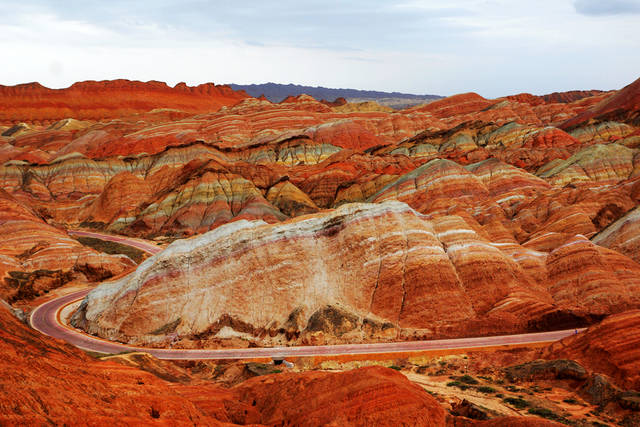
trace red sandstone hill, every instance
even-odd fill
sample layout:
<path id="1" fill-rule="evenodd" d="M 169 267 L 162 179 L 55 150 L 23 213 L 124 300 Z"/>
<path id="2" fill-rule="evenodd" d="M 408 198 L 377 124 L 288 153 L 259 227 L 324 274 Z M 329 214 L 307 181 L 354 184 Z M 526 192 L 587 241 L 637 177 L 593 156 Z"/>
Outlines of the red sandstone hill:
<path id="1" fill-rule="evenodd" d="M 515 95 L 507 96 L 506 99 L 527 103 L 533 106 L 549 103 L 547 104 L 556 103 L 572 103 L 579 100 L 596 96 L 603 94 L 604 92 L 600 90 L 589 90 L 585 91 L 573 90 L 575 91 L 557 92 L 552 92 L 554 93 L 539 96 L 528 93 L 523 93 Z"/>
<path id="2" fill-rule="evenodd" d="M 203 113 L 217 111 L 223 106 L 232 105 L 249 96 L 242 92 L 237 92 L 226 86 L 207 83 L 192 87 L 181 82 L 172 88 L 162 82 L 152 81 L 146 82 L 123 80 L 93 81 L 78 82 L 65 89 L 49 89 L 37 83 L 31 83 L 12 86 L 0 86 L 0 123 L 34 122 L 47 123 L 70 117 L 81 120 L 101 120 L 150 111 L 154 109 L 174 109 L 192 113 Z"/>
<path id="3" fill-rule="evenodd" d="M 574 359 L 593 371 L 606 374 L 614 378 L 619 385 L 626 388 L 640 390 L 640 310 L 633 310 L 608 317 L 599 324 L 576 336 L 572 336 L 550 346 L 547 352 L 550 357 Z"/>
<path id="4" fill-rule="evenodd" d="M 589 109 L 563 123 L 560 127 L 564 129 L 572 129 L 579 125 L 594 119 L 602 121 L 609 120 L 614 120 L 632 123 L 636 125 L 640 125 L 640 78 Z"/>

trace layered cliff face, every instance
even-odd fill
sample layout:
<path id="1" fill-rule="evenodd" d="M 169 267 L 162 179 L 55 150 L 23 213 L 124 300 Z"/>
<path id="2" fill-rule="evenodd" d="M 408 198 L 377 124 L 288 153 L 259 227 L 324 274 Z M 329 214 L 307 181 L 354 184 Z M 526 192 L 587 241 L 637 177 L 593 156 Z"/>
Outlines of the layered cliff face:
<path id="1" fill-rule="evenodd" d="M 193 113 L 201 113 L 215 111 L 226 105 L 234 104 L 248 96 L 242 92 L 236 92 L 227 86 L 217 86 L 213 84 L 207 84 L 191 87 L 181 83 L 172 88 L 161 82 L 150 81 L 145 83 L 136 81 L 116 80 L 112 81 L 92 81 L 80 82 L 64 89 L 50 89 L 35 83 L 13 86 L 0 86 L 0 123 L 25 122 L 52 123 L 62 119 L 99 120 L 150 111 L 156 109 L 172 109 Z"/>
<path id="2" fill-rule="evenodd" d="M 602 231 L 593 238 L 593 242 L 597 244 L 617 251 L 628 256 L 637 262 L 640 262 L 640 208 L 635 208 L 629 212 Z"/>
<path id="3" fill-rule="evenodd" d="M 515 242 L 495 242 L 458 216 L 448 215 L 429 220 L 402 202 L 392 201 L 374 204 L 346 204 L 333 211 L 302 217 L 275 225 L 241 221 L 194 238 L 173 243 L 165 251 L 142 264 L 135 273 L 111 283 L 106 283 L 89 294 L 72 320 L 75 325 L 106 338 L 137 343 L 163 342 L 159 332 L 169 328 L 183 338 L 206 345 L 229 338 L 240 338 L 262 345 L 296 343 L 346 342 L 509 332 L 545 326 L 548 318 L 568 316 L 574 323 L 597 315 L 640 306 L 640 266 L 622 255 L 599 247 L 582 237 L 568 242 L 549 254 L 524 248 Z"/>
<path id="4" fill-rule="evenodd" d="M 608 317 L 599 324 L 590 328 L 586 332 L 563 340 L 550 346 L 546 353 L 551 357 L 561 358 L 570 358 L 578 361 L 592 371 L 606 374 L 613 378 L 622 388 L 639 390 L 640 386 L 640 311 L 632 310 Z"/>
<path id="5" fill-rule="evenodd" d="M 323 260 L 316 268 L 332 272 L 332 288 L 356 281 L 358 298 L 341 289 L 335 297 L 301 305 L 306 311 L 287 324 L 288 318 L 308 295 L 292 293 L 281 310 L 259 319 L 242 317 L 239 309 L 225 314 L 248 324 L 239 329 L 263 341 L 312 339 L 305 327 L 316 311 L 321 319 L 343 309 L 357 317 L 353 334 L 382 340 L 414 333 L 430 336 L 482 331 L 543 329 L 588 322 L 606 313 L 634 307 L 637 264 L 632 213 L 640 201 L 640 159 L 634 115 L 637 83 L 616 92 L 569 92 L 540 97 L 525 94 L 490 100 L 473 93 L 457 95 L 403 111 L 390 111 L 373 106 L 323 103 L 302 94 L 275 104 L 214 86 L 169 88 L 155 83 L 104 82 L 78 85 L 56 94 L 80 101 L 68 94 L 78 89 L 103 94 L 131 89 L 126 102 L 114 95 L 113 102 L 124 107 L 97 119 L 81 115 L 47 124 L 13 109 L 18 124 L 7 126 L 0 140 L 2 188 L 18 203 L 49 223 L 65 228 L 85 228 L 140 237 L 172 240 L 217 230 L 226 224 L 248 235 L 270 223 L 296 230 L 299 216 L 313 214 L 320 234 L 328 220 L 345 204 L 368 202 L 381 205 L 394 199 L 407 204 L 396 220 L 363 229 L 356 241 L 377 240 L 380 229 L 402 234 L 409 223 L 437 237 L 425 245 L 440 245 L 447 278 L 438 296 L 454 303 L 456 310 L 434 309 L 427 290 L 441 282 L 426 272 L 408 276 L 404 287 L 396 271 L 373 297 L 372 258 L 393 254 L 390 270 L 413 270 L 432 261 L 402 255 L 412 240 L 376 245 L 377 255 L 357 251 L 347 257 L 358 268 L 348 275 L 342 266 Z M 194 322 L 198 308 L 184 315 L 199 327 L 182 326 L 185 333 L 209 339 L 229 329 L 213 305 L 210 313 Z M 312 248 L 298 247 L 305 267 L 349 247 L 330 239 L 317 255 Z M 43 89 L 29 86 L 3 89 L 22 97 L 20 102 L 42 112 L 38 99 Z M 116 305 L 109 324 L 91 326 L 95 329 L 116 330 L 126 323 Z M 148 93 L 147 101 L 134 112 L 127 109 L 139 93 Z M 567 120 L 594 112 L 589 120 L 565 127 Z M 276 269 L 269 279 L 277 284 L 288 271 Z M 236 100 L 213 109 L 208 102 L 214 99 Z M 37 267 L 58 270 L 54 257 Z M 143 336 L 153 330 L 144 325 L 130 334 Z M 311 278 L 310 266 L 295 273 Z M 367 318 L 386 326 L 369 328 Z M 157 295 L 173 292 L 158 284 Z"/>
<path id="6" fill-rule="evenodd" d="M 4 236 L 0 245 L 0 275 L 3 279 L 0 285 L 0 298 L 12 302 L 32 299 L 64 284 L 74 279 L 80 278 L 85 280 L 100 281 L 133 269 L 135 263 L 125 255 L 108 255 L 84 246 L 72 238 L 64 231 L 53 227 L 45 222 L 34 212 L 20 203 L 4 191 L 0 189 L 0 233 Z"/>

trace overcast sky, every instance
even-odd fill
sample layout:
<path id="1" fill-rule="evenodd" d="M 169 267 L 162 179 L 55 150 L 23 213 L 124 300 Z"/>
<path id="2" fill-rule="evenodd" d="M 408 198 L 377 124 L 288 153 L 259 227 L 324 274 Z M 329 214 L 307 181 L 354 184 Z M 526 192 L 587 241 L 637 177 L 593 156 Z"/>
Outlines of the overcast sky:
<path id="1" fill-rule="evenodd" d="M 65 87 L 76 81 L 122 78 L 165 81 L 172 85 L 183 80 L 190 85 L 212 81 L 216 83 L 255 83 L 272 82 L 445 95 L 473 91 L 490 98 L 524 91 L 539 94 L 572 89 L 617 89 L 640 77 L 640 0 L 455 0 L 441 1 L 419 0 L 314 0 L 186 1 L 156 0 L 66 1 L 0 0 L 0 53 L 0 85 L 38 81 L 49 87 Z"/>

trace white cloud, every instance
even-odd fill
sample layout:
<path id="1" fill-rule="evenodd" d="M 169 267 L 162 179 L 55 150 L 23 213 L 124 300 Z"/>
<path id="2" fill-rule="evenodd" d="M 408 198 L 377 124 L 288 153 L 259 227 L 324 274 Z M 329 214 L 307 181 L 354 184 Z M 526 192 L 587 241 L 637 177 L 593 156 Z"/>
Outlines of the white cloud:
<path id="1" fill-rule="evenodd" d="M 629 14 L 635 14 L 640 13 L 640 0 L 577 0 L 573 3 L 577 12 L 585 15 L 594 16 Z"/>
<path id="2" fill-rule="evenodd" d="M 14 2 L 3 9 L 6 17 L 0 22 L 0 51 L 7 66 L 0 68 L 0 84 L 13 84 L 36 80 L 52 87 L 65 87 L 77 80 L 123 78 L 196 84 L 208 81 L 242 83 L 277 82 L 410 92 L 449 94 L 473 90 L 490 97 L 525 91 L 540 93 L 572 89 L 621 87 L 639 76 L 640 56 L 631 54 L 640 48 L 640 37 L 637 33 L 637 15 L 620 14 L 592 17 L 577 13 L 572 0 L 541 0 L 534 2 L 497 0 L 403 1 L 340 2 L 336 0 L 280 3 L 250 2 L 239 8 L 227 2 L 176 2 L 160 0 L 153 3 L 116 1 L 108 3 L 72 0 L 66 9 L 55 8 L 53 2 Z"/>

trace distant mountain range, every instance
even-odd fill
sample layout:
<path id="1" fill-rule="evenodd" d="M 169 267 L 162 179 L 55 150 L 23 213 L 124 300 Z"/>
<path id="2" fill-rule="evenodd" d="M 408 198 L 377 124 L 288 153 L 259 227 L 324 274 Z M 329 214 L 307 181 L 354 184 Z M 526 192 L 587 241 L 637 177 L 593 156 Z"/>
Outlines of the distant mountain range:
<path id="1" fill-rule="evenodd" d="M 279 84 L 271 83 L 245 85 L 235 84 L 228 84 L 233 90 L 245 90 L 250 96 L 257 97 L 263 95 L 272 102 L 280 102 L 288 96 L 294 96 L 302 94 L 306 94 L 311 96 L 318 100 L 323 100 L 331 101 L 341 97 L 350 102 L 354 102 L 375 101 L 381 104 L 397 109 L 425 103 L 442 98 L 442 96 L 434 95 L 420 95 L 392 92 L 373 91 L 352 89 L 342 89 L 296 85 L 292 84 Z"/>

